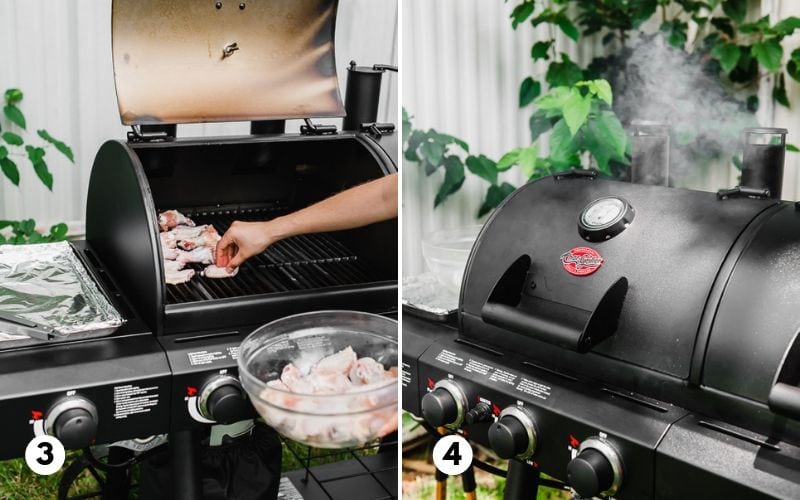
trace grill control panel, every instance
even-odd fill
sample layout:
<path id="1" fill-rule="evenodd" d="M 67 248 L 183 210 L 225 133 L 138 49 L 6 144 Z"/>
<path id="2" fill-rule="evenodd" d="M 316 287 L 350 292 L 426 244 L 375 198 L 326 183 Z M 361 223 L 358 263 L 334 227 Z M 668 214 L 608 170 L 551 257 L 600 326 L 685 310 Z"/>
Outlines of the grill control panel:
<path id="1" fill-rule="evenodd" d="M 587 384 L 576 378 L 559 374 L 504 356 L 457 342 L 454 334 L 452 339 L 439 339 L 428 347 L 409 367 L 415 367 L 408 380 L 417 381 L 421 416 L 433 426 L 447 426 L 474 443 L 490 447 L 500 456 L 509 460 L 516 472 L 539 471 L 566 483 L 582 497 L 611 496 L 618 498 L 653 498 L 656 445 L 668 426 L 686 414 L 681 408 L 658 404 L 635 395 L 626 395 Z"/>

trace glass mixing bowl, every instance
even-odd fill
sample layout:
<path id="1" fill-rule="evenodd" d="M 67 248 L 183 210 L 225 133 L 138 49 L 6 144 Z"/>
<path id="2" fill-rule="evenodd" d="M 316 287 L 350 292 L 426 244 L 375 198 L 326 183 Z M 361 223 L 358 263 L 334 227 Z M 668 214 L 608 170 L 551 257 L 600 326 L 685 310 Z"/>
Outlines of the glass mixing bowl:
<path id="1" fill-rule="evenodd" d="M 256 410 L 266 422 L 284 436 L 310 446 L 320 448 L 342 448 L 360 446 L 397 430 L 397 377 L 364 386 L 354 386 L 349 392 L 338 394 L 301 394 L 278 387 L 281 374 L 287 363 L 293 363 L 304 375 L 321 359 L 351 346 L 358 358 L 369 357 L 397 373 L 398 358 L 396 321 L 377 315 L 351 311 L 322 311 L 295 315 L 277 320 L 262 326 L 247 337 L 241 345 L 238 361 L 240 379 Z"/>
<path id="2" fill-rule="evenodd" d="M 427 266 L 440 283 L 455 293 L 459 293 L 467 261 L 474 243 L 482 227 L 477 225 L 462 228 L 438 230 L 425 236 L 422 241 L 422 253 Z"/>

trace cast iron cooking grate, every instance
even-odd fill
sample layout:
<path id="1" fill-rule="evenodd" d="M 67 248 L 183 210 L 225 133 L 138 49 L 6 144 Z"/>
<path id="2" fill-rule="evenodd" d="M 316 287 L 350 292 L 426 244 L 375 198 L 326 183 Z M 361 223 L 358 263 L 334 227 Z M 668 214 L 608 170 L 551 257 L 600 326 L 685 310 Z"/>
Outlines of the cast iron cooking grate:
<path id="1" fill-rule="evenodd" d="M 176 304 L 209 300 L 215 300 L 252 295 L 298 291 L 367 283 L 374 281 L 366 263 L 330 234 L 320 233 L 292 237 L 274 244 L 263 253 L 246 262 L 235 277 L 224 279 L 211 279 L 200 276 L 202 265 L 192 266 L 198 273 L 190 282 L 179 285 L 167 285 L 167 304 Z M 283 212 L 272 208 L 249 208 L 238 210 L 187 210 L 183 212 L 198 224 L 212 224 L 220 234 L 224 233 L 234 220 L 257 221 L 270 220 Z"/>

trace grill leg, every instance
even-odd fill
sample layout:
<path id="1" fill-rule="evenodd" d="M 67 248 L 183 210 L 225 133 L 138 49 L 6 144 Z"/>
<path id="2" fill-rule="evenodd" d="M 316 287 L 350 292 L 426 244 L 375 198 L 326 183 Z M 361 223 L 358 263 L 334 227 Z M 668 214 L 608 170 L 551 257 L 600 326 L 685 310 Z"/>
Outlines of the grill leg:
<path id="1" fill-rule="evenodd" d="M 131 480 L 130 476 L 131 468 L 127 467 L 123 469 L 113 469 L 109 470 L 106 476 L 106 482 L 102 490 L 102 500 L 116 500 L 129 497 L 129 493 Z M 134 452 L 125 448 L 114 446 L 110 446 L 107 462 L 111 465 L 123 463 L 130 459 L 134 456 Z"/>
<path id="2" fill-rule="evenodd" d="M 191 431 L 180 431 L 169 434 L 170 461 L 172 465 L 173 479 L 173 500 L 202 500 L 202 483 L 200 472 L 199 457 L 200 453 L 199 440 L 196 434 Z"/>
<path id="3" fill-rule="evenodd" d="M 540 474 L 538 470 L 518 460 L 509 460 L 507 479 L 503 500 L 532 500 L 536 499 L 538 491 Z"/>
<path id="4" fill-rule="evenodd" d="M 476 488 L 475 471 L 473 466 L 470 466 L 461 476 L 463 488 L 466 500 L 476 500 Z"/>
<path id="5" fill-rule="evenodd" d="M 446 500 L 447 494 L 447 480 L 448 476 L 436 468 L 435 475 L 436 484 L 435 489 L 435 500 Z"/>

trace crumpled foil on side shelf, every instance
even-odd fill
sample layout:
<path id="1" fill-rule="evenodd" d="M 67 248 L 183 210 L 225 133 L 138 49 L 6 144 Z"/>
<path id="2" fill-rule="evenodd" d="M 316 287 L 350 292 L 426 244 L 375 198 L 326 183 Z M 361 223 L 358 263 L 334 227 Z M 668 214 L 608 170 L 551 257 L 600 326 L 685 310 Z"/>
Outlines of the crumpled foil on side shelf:
<path id="1" fill-rule="evenodd" d="M 67 242 L 27 245 L 0 245 L 0 310 L 42 325 L 54 328 L 58 341 L 109 335 L 124 323 L 124 319 L 103 294 Z M 29 337 L 4 333 L 0 323 L 0 341 L 27 341 Z"/>
<path id="2" fill-rule="evenodd" d="M 459 297 L 457 293 L 442 285 L 431 272 L 420 275 L 403 278 L 402 287 L 402 301 L 403 305 L 423 311 L 433 316 L 443 319 L 456 312 L 458 308 Z"/>

